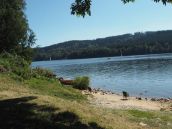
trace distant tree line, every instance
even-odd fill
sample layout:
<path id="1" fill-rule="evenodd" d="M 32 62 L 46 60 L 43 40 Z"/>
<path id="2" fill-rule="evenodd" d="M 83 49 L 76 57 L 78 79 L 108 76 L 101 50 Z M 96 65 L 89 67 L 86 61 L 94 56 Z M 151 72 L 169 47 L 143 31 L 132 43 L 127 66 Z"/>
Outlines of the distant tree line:
<path id="1" fill-rule="evenodd" d="M 51 49 L 49 47 L 41 49 L 37 49 L 37 53 L 34 58 L 36 60 L 45 60 L 52 56 L 52 59 L 76 58 L 100 57 L 105 56 L 112 56 L 119 55 L 119 51 L 122 51 L 125 55 L 143 53 L 151 53 L 171 51 L 170 47 L 169 42 L 165 43 L 160 41 L 154 42 L 144 41 L 146 42 L 140 41 L 140 45 L 131 45 L 134 41 L 128 39 L 128 38 L 132 37 L 134 38 L 138 36 L 133 35 L 129 34 L 127 35 L 123 35 L 121 41 L 116 39 L 118 37 L 113 37 L 102 40 L 99 39 L 94 41 L 75 41 L 67 42 L 61 45 L 58 45 Z M 10 53 L 14 53 L 22 56 L 25 60 L 31 61 L 33 52 L 31 47 L 35 44 L 35 36 L 34 32 L 30 29 L 27 18 L 25 14 L 26 0 L 0 0 L 0 54 L 6 52 Z M 90 10 L 91 6 L 91 0 L 72 0 L 74 1 L 71 6 L 71 13 L 74 15 L 84 16 L 87 15 L 92 15 Z M 171 3 L 172 0 L 154 0 L 154 2 L 163 2 L 163 4 Z M 136 1 L 134 0 L 121 0 L 125 3 Z M 148 44 L 144 48 L 144 43 Z M 123 40 L 126 36 L 127 41 Z M 164 47 L 165 44 L 167 45 Z M 153 43 L 153 45 L 150 44 Z M 158 49 L 157 47 L 158 44 Z"/>
<path id="2" fill-rule="evenodd" d="M 134 34 L 127 34 L 116 36 L 99 39 L 93 40 L 74 41 L 70 41 L 53 45 L 51 46 L 40 48 L 35 48 L 35 54 L 33 60 L 49 60 L 50 58 L 54 60 L 61 59 L 70 59 L 87 58 L 104 57 L 115 56 L 119 56 L 122 54 L 123 56 L 130 55 L 154 54 L 163 53 L 172 53 L 172 30 L 165 30 L 167 31 L 148 32 L 142 33 L 138 32 Z"/>

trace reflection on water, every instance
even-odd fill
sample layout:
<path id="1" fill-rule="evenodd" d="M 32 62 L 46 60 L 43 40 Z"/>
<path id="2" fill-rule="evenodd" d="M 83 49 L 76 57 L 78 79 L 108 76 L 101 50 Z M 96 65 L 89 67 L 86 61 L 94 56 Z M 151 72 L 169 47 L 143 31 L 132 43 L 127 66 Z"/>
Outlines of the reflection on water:
<path id="1" fill-rule="evenodd" d="M 101 88 L 105 90 L 109 90 L 120 93 L 124 90 L 129 92 L 131 96 L 132 95 L 138 95 L 142 92 L 143 96 L 154 97 L 172 97 L 172 54 L 163 54 L 159 55 L 155 55 L 135 56 L 117 57 L 107 58 L 82 59 L 74 60 L 63 60 L 51 61 L 33 62 L 32 66 L 37 66 L 47 68 L 52 70 L 59 76 L 67 78 L 73 78 L 77 76 L 89 76 L 91 80 L 91 86 L 95 88 Z"/>

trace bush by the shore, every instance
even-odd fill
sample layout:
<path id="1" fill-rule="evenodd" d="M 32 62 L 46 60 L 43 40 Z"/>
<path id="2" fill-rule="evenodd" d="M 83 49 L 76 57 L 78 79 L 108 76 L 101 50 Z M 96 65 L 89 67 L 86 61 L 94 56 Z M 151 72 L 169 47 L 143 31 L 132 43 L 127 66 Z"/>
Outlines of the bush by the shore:
<path id="1" fill-rule="evenodd" d="M 83 76 L 85 77 L 79 77 L 75 78 L 73 86 L 74 88 L 82 90 L 85 90 L 89 88 L 89 80 L 90 82 L 89 77 Z"/>
<path id="2" fill-rule="evenodd" d="M 55 74 L 49 70 L 40 68 L 32 68 L 30 62 L 26 61 L 25 59 L 18 55 L 14 54 L 6 53 L 5 52 L 2 54 L 0 54 L 0 72 L 2 73 L 6 73 L 10 75 L 16 79 L 20 80 L 24 80 L 34 78 L 46 78 L 53 79 L 55 78 Z"/>
<path id="3" fill-rule="evenodd" d="M 2 71 L 10 74 L 13 74 L 15 76 L 22 77 L 20 78 L 27 79 L 31 77 L 31 71 L 29 62 L 28 62 L 22 58 L 22 57 L 15 54 L 4 53 L 0 55 L 0 62 L 1 68 L 5 69 Z"/>

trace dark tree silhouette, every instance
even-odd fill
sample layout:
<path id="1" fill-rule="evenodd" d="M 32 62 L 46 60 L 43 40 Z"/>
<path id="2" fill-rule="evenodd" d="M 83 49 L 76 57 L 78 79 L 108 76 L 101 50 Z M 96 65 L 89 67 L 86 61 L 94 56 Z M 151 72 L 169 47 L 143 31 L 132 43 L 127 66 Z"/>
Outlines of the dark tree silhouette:
<path id="1" fill-rule="evenodd" d="M 71 8 L 71 14 L 79 16 L 81 16 L 85 17 L 85 15 L 91 15 L 91 11 L 89 10 L 91 10 L 91 6 L 92 0 L 75 0 L 74 4 L 73 2 Z M 165 5 L 168 3 L 172 3 L 172 0 L 154 0 L 154 2 L 161 2 Z M 130 2 L 134 2 L 138 0 L 120 0 L 125 4 Z"/>
<path id="2" fill-rule="evenodd" d="M 31 52 L 30 48 L 35 42 L 35 35 L 31 29 L 29 28 L 28 21 L 25 14 L 25 4 L 26 6 L 25 0 L 0 0 L 0 53 L 5 52 L 3 51 L 10 52 L 14 52 L 21 55 L 22 56 L 29 60 L 31 55 L 30 56 Z"/>

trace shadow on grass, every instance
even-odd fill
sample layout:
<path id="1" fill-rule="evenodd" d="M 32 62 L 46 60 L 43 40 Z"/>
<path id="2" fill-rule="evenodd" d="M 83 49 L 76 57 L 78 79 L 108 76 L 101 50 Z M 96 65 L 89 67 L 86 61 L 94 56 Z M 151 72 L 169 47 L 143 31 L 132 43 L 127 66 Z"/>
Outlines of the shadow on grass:
<path id="1" fill-rule="evenodd" d="M 24 97 L 12 99 L 2 100 L 0 102 L 0 129 L 104 129 L 95 123 L 91 123 L 87 124 L 82 123 L 77 115 L 69 111 L 56 113 L 54 112 L 59 110 L 60 109 L 47 106 L 41 106 L 34 103 L 29 103 L 29 101 L 36 99 L 37 99 L 37 97 L 31 96 L 27 97 Z"/>

